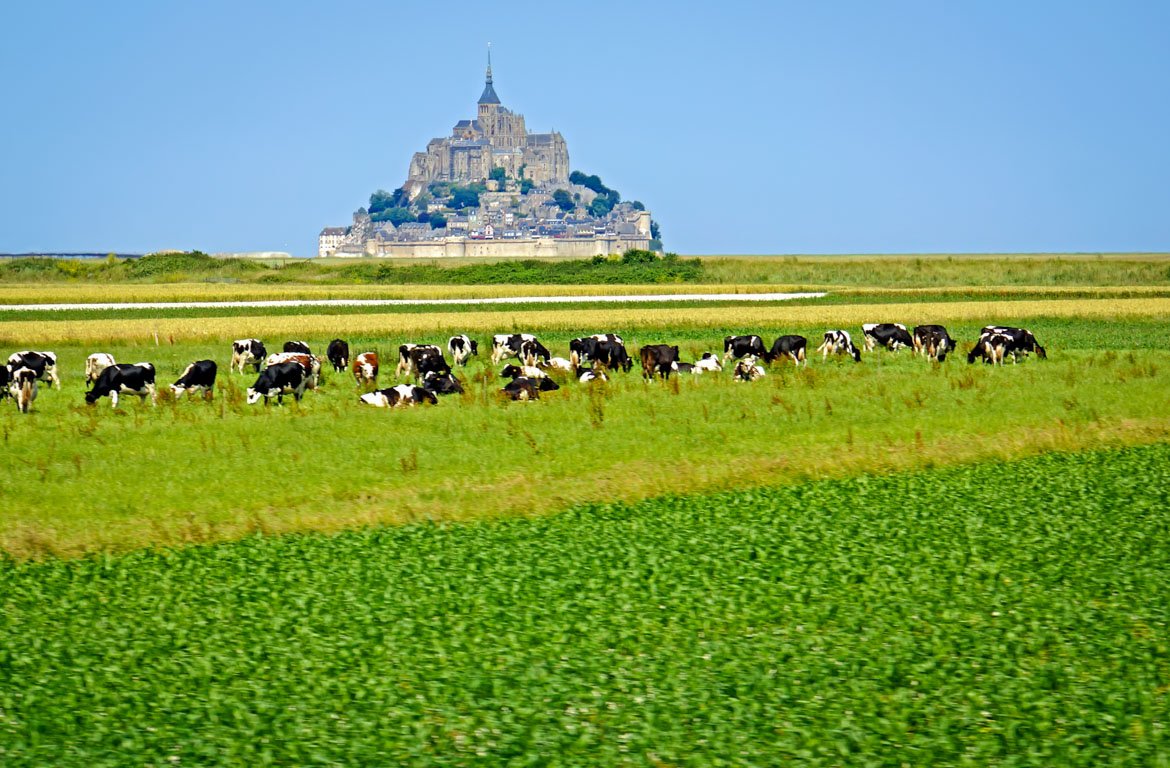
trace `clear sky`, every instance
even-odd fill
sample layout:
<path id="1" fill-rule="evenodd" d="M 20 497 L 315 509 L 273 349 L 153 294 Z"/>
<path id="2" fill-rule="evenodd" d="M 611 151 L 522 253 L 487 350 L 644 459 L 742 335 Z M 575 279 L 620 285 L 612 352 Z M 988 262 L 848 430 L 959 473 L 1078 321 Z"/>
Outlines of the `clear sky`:
<path id="1" fill-rule="evenodd" d="M 45 250 L 141 252 L 166 248 L 314 252 L 320 227 L 345 224 L 374 189 L 401 186 L 411 154 L 473 112 L 483 85 L 486 43 L 491 40 L 496 90 L 505 106 L 525 115 L 530 130 L 561 130 L 574 166 L 648 206 L 661 225 L 667 249 L 685 253 L 798 253 L 1170 250 L 1170 2 L 913 2 L 520 2 L 451 4 L 382 2 L 66 2 L 11 0 L 0 5 L 0 253 Z"/>

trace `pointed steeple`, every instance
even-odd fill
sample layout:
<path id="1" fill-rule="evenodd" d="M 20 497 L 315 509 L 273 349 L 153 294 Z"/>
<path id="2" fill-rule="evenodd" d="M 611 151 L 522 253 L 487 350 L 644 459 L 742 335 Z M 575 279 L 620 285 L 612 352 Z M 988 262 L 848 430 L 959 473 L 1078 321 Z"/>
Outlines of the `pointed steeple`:
<path id="1" fill-rule="evenodd" d="M 490 42 L 488 45 L 488 57 L 485 88 L 478 102 L 481 105 L 489 104 L 494 105 L 498 105 L 501 103 L 494 90 L 490 54 Z"/>

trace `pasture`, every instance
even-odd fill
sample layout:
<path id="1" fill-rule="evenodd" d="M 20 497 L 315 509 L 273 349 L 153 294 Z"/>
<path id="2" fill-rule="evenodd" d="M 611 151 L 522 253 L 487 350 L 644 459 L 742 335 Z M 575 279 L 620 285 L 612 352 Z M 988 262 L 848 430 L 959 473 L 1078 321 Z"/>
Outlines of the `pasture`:
<path id="1" fill-rule="evenodd" d="M 1162 766 L 1170 759 L 1168 677 L 1170 448 L 1159 447 L 1037 457 L 1023 461 L 812 483 L 791 487 L 581 506 L 563 514 L 454 525 L 424 522 L 336 535 L 254 536 L 226 545 L 0 566 L 0 758 L 5 766 L 244 765 L 777 765 Z"/>
<path id="2" fill-rule="evenodd" d="M 64 387 L 41 390 L 30 415 L 0 401 L 0 765 L 344 764 L 677 765 L 1170 765 L 1167 512 L 1170 507 L 1170 273 L 1163 257 L 704 260 L 699 292 L 831 287 L 829 297 L 789 304 L 534 305 L 258 310 L 2 311 L 0 350 L 55 350 Z M 531 404 L 501 400 L 499 368 L 487 362 L 490 333 L 532 331 L 558 356 L 576 335 L 618 331 L 635 357 L 641 344 L 678 343 L 684 362 L 721 349 L 724 335 L 803 333 L 814 349 L 825 330 L 883 321 L 945 324 L 961 345 L 943 364 L 879 349 L 855 362 L 812 355 L 806 369 L 776 361 L 760 381 L 736 384 L 724 373 L 644 382 L 637 369 L 597 385 L 569 381 Z M 480 341 L 481 354 L 458 373 L 467 389 L 432 406 L 392 411 L 361 406 L 352 376 L 326 371 L 319 389 L 281 407 L 244 404 L 255 375 L 227 372 L 231 339 L 258 336 L 274 351 L 287 339 L 306 339 L 319 355 L 334 335 L 382 357 L 381 387 L 391 385 L 400 342 L 437 343 L 464 331 Z M 561 295 L 566 286 L 333 285 L 316 278 L 293 284 L 11 283 L 0 287 L 4 302 Z M 157 366 L 160 402 L 84 405 L 83 361 L 95 350 Z M 1032 329 L 1049 354 L 998 367 L 967 363 L 965 353 L 985 322 Z M 165 390 L 191 360 L 213 358 L 221 367 L 214 401 L 171 397 Z M 576 295 L 680 291 L 679 286 L 572 286 Z"/>

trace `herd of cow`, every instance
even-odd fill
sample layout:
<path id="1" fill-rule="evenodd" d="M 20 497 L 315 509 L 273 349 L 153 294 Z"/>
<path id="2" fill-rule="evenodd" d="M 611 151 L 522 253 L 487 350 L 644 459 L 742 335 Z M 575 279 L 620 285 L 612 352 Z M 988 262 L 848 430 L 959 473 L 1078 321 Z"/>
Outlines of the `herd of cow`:
<path id="1" fill-rule="evenodd" d="M 556 357 L 531 333 L 511 333 L 492 336 L 491 365 L 514 357 L 519 364 L 507 364 L 499 374 L 510 381 L 500 392 L 511 400 L 537 400 L 541 392 L 559 389 L 556 379 L 570 376 L 583 383 L 606 380 L 613 371 L 629 372 L 634 364 L 621 337 L 613 332 L 571 339 L 568 358 Z M 376 351 L 362 352 L 351 359 L 348 342 L 335 338 L 327 347 L 325 358 L 336 372 L 350 372 L 362 391 L 359 402 L 376 407 L 398 407 L 437 402 L 439 396 L 463 392 L 463 387 L 438 345 L 402 343 L 394 377 L 412 376 L 415 383 L 376 389 L 380 363 Z M 673 373 L 701 374 L 723 370 L 723 364 L 735 361 L 733 376 L 736 381 L 753 381 L 767 374 L 761 364 L 789 358 L 796 366 L 807 365 L 807 338 L 797 335 L 780 335 L 768 349 L 759 335 L 726 336 L 722 358 L 708 351 L 692 364 L 680 360 L 678 345 L 650 344 L 639 349 L 643 379 L 668 378 Z M 319 384 L 322 362 L 304 341 L 287 341 L 279 353 L 269 354 L 259 338 L 233 341 L 229 371 L 243 373 L 248 366 L 259 376 L 246 392 L 249 405 L 290 394 L 298 401 Z M 85 364 L 86 402 L 92 404 L 107 396 L 116 408 L 120 393 L 155 398 L 155 368 L 151 363 L 118 364 L 110 353 L 93 353 Z M 56 354 L 45 351 L 23 351 L 12 354 L 0 371 L 0 399 L 11 396 L 20 411 L 28 413 L 41 381 L 60 389 Z M 910 331 L 900 323 L 863 324 L 864 350 L 909 348 L 927 358 L 941 362 L 957 347 L 943 325 L 919 325 Z M 1031 352 L 1044 359 L 1046 352 L 1027 329 L 1003 326 L 985 326 L 968 355 L 968 364 L 980 360 L 995 365 Z M 197 360 L 188 365 L 171 389 L 175 396 L 194 392 L 211 399 L 218 369 L 214 360 Z M 816 350 L 827 356 L 846 355 L 860 363 L 861 353 L 846 330 L 829 330 Z M 477 341 L 464 334 L 450 337 L 447 347 L 454 365 L 463 366 L 479 352 Z"/>

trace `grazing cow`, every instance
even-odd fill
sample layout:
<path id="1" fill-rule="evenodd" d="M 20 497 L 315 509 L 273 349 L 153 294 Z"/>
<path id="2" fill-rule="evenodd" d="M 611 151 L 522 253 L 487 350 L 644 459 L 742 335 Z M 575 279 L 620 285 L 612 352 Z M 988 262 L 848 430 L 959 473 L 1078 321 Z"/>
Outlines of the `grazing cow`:
<path id="1" fill-rule="evenodd" d="M 973 363 L 976 357 L 981 357 L 982 361 L 993 365 L 1002 365 L 1004 358 L 1009 351 L 1013 343 L 1012 337 L 998 332 L 993 332 L 980 336 L 975 346 L 968 355 L 968 362 Z"/>
<path id="2" fill-rule="evenodd" d="M 298 403 L 301 399 L 306 387 L 309 375 L 308 371 L 302 363 L 294 361 L 287 361 L 266 367 L 252 386 L 247 389 L 247 404 L 256 404 L 262 397 L 266 406 L 271 398 L 276 397 L 279 404 L 283 404 L 283 394 L 292 394 Z"/>
<path id="3" fill-rule="evenodd" d="M 345 372 L 349 367 L 349 360 L 350 352 L 348 343 L 340 338 L 336 338 L 331 341 L 328 346 L 326 356 L 334 368 L 335 372 Z"/>
<path id="4" fill-rule="evenodd" d="M 360 354 L 354 359 L 352 369 L 356 384 L 360 387 L 367 383 L 376 385 L 376 381 L 379 373 L 379 359 L 376 352 L 366 352 Z"/>
<path id="5" fill-rule="evenodd" d="M 603 367 L 585 370 L 579 374 L 578 379 L 580 383 L 588 383 L 598 381 L 607 382 L 608 378 Z"/>
<path id="6" fill-rule="evenodd" d="M 201 392 L 205 399 L 212 399 L 214 395 L 214 386 L 217 374 L 217 364 L 212 360 L 199 360 L 188 365 L 180 377 L 170 388 L 176 397 L 184 393 Z"/>
<path id="7" fill-rule="evenodd" d="M 772 360 L 787 357 L 793 360 L 795 366 L 799 366 L 802 362 L 807 368 L 807 359 L 806 355 L 807 345 L 807 338 L 800 335 L 785 335 L 779 337 L 774 341 L 767 359 Z"/>
<path id="8" fill-rule="evenodd" d="M 950 350 L 954 348 L 954 342 L 945 331 L 929 330 L 915 336 L 915 345 L 920 345 L 921 353 L 927 358 L 941 363 L 945 361 Z"/>
<path id="9" fill-rule="evenodd" d="M 538 341 L 534 339 L 522 341 L 518 358 L 527 365 L 534 366 L 537 362 L 542 360 L 547 363 L 550 358 L 550 352 Z"/>
<path id="10" fill-rule="evenodd" d="M 303 341 L 286 341 L 283 345 L 282 351 L 286 353 L 295 353 L 307 355 L 311 355 L 312 353 L 308 344 Z"/>
<path id="11" fill-rule="evenodd" d="M 156 370 L 151 363 L 139 363 L 137 364 L 115 364 L 102 371 L 91 390 L 85 394 L 86 404 L 93 404 L 104 395 L 110 398 L 112 407 L 117 407 L 120 393 L 137 394 L 143 402 L 148 394 L 154 404 L 157 395 L 155 385 Z"/>
<path id="12" fill-rule="evenodd" d="M 729 336 L 724 338 L 724 361 L 741 358 L 748 355 L 767 359 L 767 353 L 764 347 L 762 339 L 757 335 L 744 335 L 742 336 Z"/>
<path id="13" fill-rule="evenodd" d="M 874 350 L 875 346 L 882 346 L 892 351 L 896 351 L 901 348 L 910 348 L 914 344 L 912 336 L 904 325 L 896 323 L 868 323 L 862 325 L 865 348 L 867 352 Z"/>
<path id="14" fill-rule="evenodd" d="M 55 353 L 47 351 L 37 351 L 25 350 L 11 355 L 8 360 L 8 364 L 14 373 L 21 368 L 26 368 L 33 371 L 37 378 L 52 384 L 55 388 L 60 389 L 60 383 L 57 368 L 57 358 Z"/>
<path id="15" fill-rule="evenodd" d="M 375 391 L 361 395 L 359 399 L 362 403 L 376 407 L 390 408 L 401 407 L 411 407 L 417 404 L 425 403 L 435 405 L 438 401 L 435 394 L 422 387 L 408 384 L 401 384 L 392 387 Z"/>
<path id="16" fill-rule="evenodd" d="M 422 382 L 422 387 L 437 395 L 462 394 L 464 390 L 460 381 L 450 372 L 443 374 L 433 371 L 424 375 Z"/>
<path id="17" fill-rule="evenodd" d="M 436 345 L 407 343 L 399 346 L 399 360 L 395 372 L 395 377 L 401 377 L 405 374 L 410 374 L 417 379 L 425 372 L 418 370 L 418 362 L 426 357 L 436 357 L 442 361 L 442 349 Z"/>
<path id="18" fill-rule="evenodd" d="M 656 373 L 664 379 L 668 379 L 672 368 L 672 364 L 679 362 L 679 349 L 677 345 L 670 346 L 662 344 L 641 346 L 640 353 L 640 358 L 643 371 L 643 378 L 647 380 L 652 379 Z"/>
<path id="19" fill-rule="evenodd" d="M 587 361 L 599 361 L 599 357 L 603 354 L 611 354 L 615 344 L 621 348 L 621 352 L 625 353 L 624 341 L 620 335 L 611 333 L 602 333 L 570 340 L 570 358 L 574 365 L 578 366 Z M 607 344 L 606 352 L 602 352 L 599 348 L 599 344 Z M 629 365 L 625 370 L 629 370 L 633 363 L 628 361 L 628 354 L 625 354 L 625 358 Z M 618 366 L 605 363 L 613 369 Z"/>
<path id="20" fill-rule="evenodd" d="M 913 343 L 915 351 L 929 358 L 935 359 L 940 362 L 945 361 L 946 355 L 957 347 L 944 326 L 931 324 L 915 326 L 913 333 Z M 933 344 L 928 345 L 927 341 L 933 338 Z"/>
<path id="21" fill-rule="evenodd" d="M 540 379 L 547 378 L 547 373 L 539 367 L 526 365 L 520 366 L 510 364 L 501 369 L 500 376 L 503 378 L 508 378 L 514 380 L 517 378 L 524 377 L 534 379 Z"/>
<path id="22" fill-rule="evenodd" d="M 1046 350 L 1038 344 L 1033 334 L 1029 331 L 1022 328 L 1003 326 L 985 326 L 980 333 L 980 337 L 997 333 L 1007 336 L 1011 339 L 1011 343 L 1005 352 L 1013 357 L 1013 364 L 1017 362 L 1019 355 L 1026 355 L 1031 352 L 1035 352 L 1038 358 L 1047 359 Z"/>
<path id="23" fill-rule="evenodd" d="M 20 413 L 28 413 L 31 407 L 32 402 L 36 399 L 38 391 L 38 376 L 34 370 L 22 367 L 14 370 L 8 375 L 10 379 L 7 385 L 7 390 L 14 399 Z M 3 370 L 8 371 L 7 366 Z"/>
<path id="24" fill-rule="evenodd" d="M 321 367 L 321 360 L 314 355 L 296 352 L 280 352 L 268 356 L 265 361 L 266 366 L 289 362 L 296 362 L 301 364 L 307 372 L 306 388 L 315 390 L 318 386 Z"/>
<path id="25" fill-rule="evenodd" d="M 87 357 L 85 365 L 85 386 L 89 387 L 96 381 L 102 370 L 117 363 L 113 356 L 107 353 L 93 353 Z"/>
<path id="26" fill-rule="evenodd" d="M 478 356 L 478 343 L 465 334 L 461 334 L 450 337 L 448 344 L 448 348 L 456 365 L 465 366 L 472 355 Z"/>
<path id="27" fill-rule="evenodd" d="M 627 373 L 634 365 L 623 343 L 619 340 L 597 340 L 594 352 L 593 361 L 611 370 L 620 369 Z"/>
<path id="28" fill-rule="evenodd" d="M 493 334 L 491 360 L 492 366 L 497 365 L 503 358 L 514 356 L 520 357 L 522 343 L 526 341 L 537 341 L 536 335 L 525 333 L 516 333 L 512 334 Z M 547 353 L 544 357 L 547 361 Z"/>
<path id="29" fill-rule="evenodd" d="M 233 342 L 233 351 L 229 371 L 233 371 L 238 367 L 240 374 L 244 372 L 244 365 L 251 365 L 258 374 L 260 370 L 262 361 L 267 357 L 267 352 L 264 344 L 259 339 L 241 339 Z"/>
<path id="30" fill-rule="evenodd" d="M 823 359 L 827 358 L 829 354 L 839 354 L 846 353 L 853 357 L 855 362 L 861 362 L 860 352 L 854 344 L 849 333 L 844 330 L 831 330 L 825 332 L 823 344 L 816 349 L 823 352 Z"/>
<path id="31" fill-rule="evenodd" d="M 559 386 L 549 378 L 535 379 L 524 377 L 518 377 L 500 390 L 513 401 L 525 401 L 539 399 L 539 392 L 559 390 Z"/>
<path id="32" fill-rule="evenodd" d="M 764 368 L 756 363 L 758 358 L 753 355 L 747 355 L 738 362 L 734 370 L 733 376 L 733 380 L 737 382 L 752 382 L 764 377 L 766 374 Z"/>

